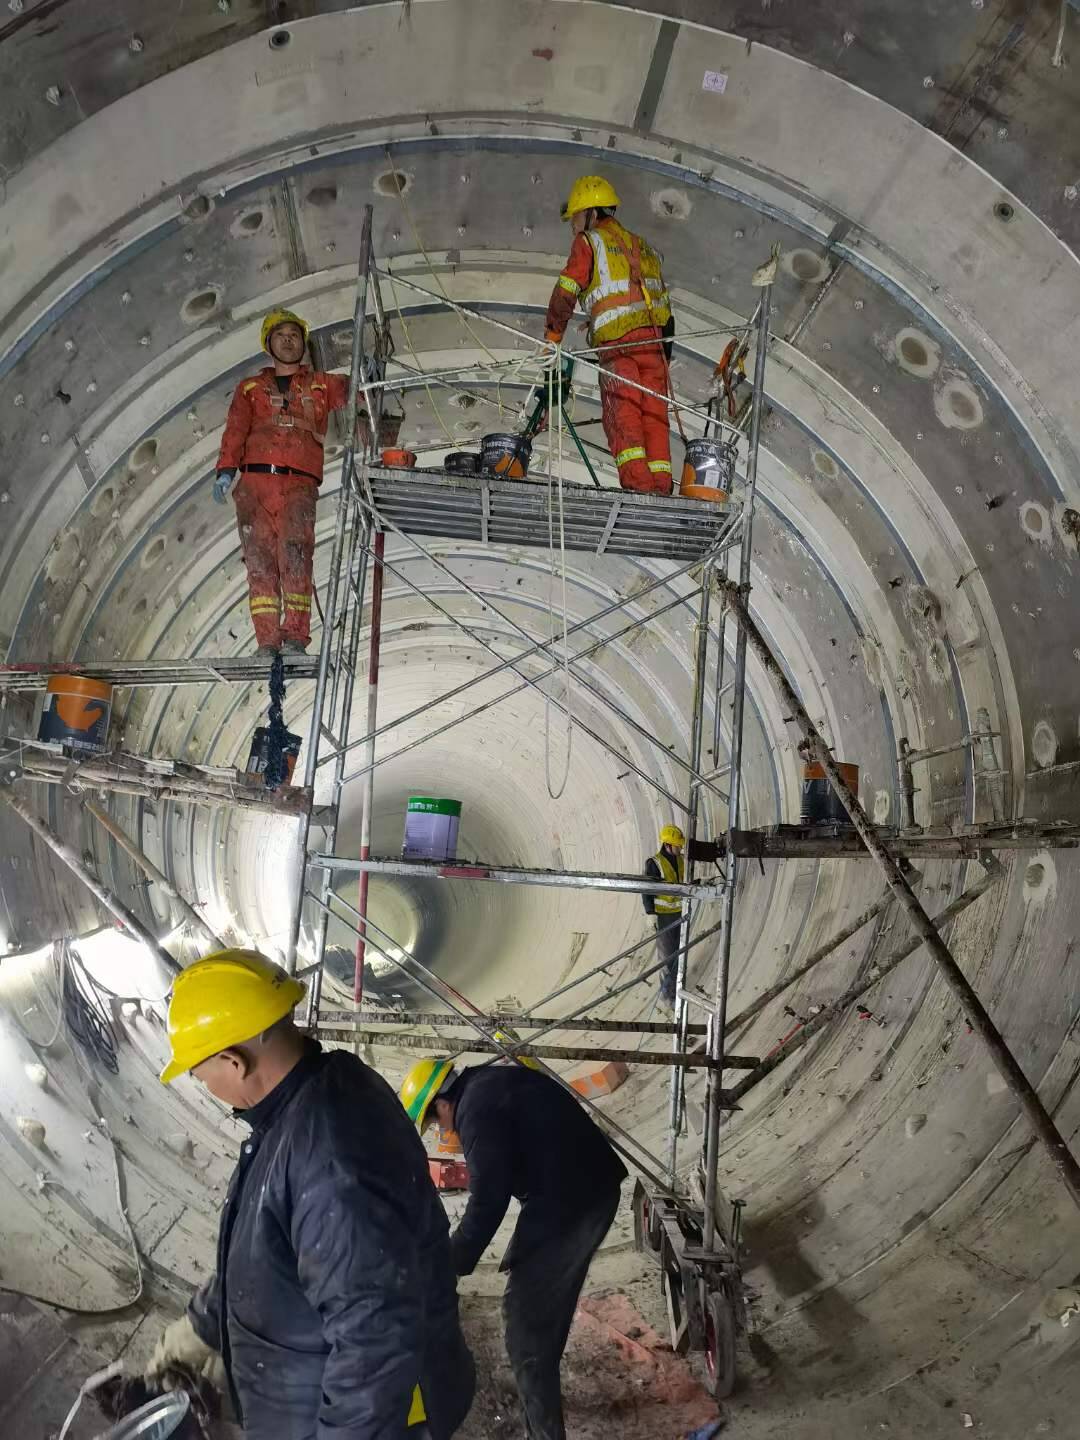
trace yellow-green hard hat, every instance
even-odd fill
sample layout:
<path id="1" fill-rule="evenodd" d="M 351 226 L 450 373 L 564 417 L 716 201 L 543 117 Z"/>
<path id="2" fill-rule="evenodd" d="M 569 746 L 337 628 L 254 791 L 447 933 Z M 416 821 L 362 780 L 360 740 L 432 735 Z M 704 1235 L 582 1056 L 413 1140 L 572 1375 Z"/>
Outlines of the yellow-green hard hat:
<path id="1" fill-rule="evenodd" d="M 174 980 L 168 1011 L 167 1028 L 173 1056 L 159 1077 L 166 1084 L 226 1048 L 249 1041 L 289 1014 L 306 993 L 303 985 L 270 960 L 253 950 L 227 949 L 212 954 L 184 969 Z"/>
<path id="2" fill-rule="evenodd" d="M 419 1130 L 423 1129 L 428 1109 L 438 1094 L 442 1085 L 454 1069 L 453 1062 L 447 1058 L 425 1057 L 411 1067 L 399 1091 L 399 1097 L 409 1117 L 416 1125 Z"/>

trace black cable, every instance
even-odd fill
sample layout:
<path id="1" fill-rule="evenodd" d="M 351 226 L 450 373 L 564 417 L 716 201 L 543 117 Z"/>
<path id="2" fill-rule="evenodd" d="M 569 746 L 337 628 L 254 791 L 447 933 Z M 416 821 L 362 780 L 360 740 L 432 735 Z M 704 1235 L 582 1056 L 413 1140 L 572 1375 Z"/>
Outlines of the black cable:
<path id="1" fill-rule="evenodd" d="M 102 997 L 102 993 L 75 950 L 69 948 L 64 973 L 62 1000 L 65 1023 L 69 1036 L 76 1041 L 92 1061 L 96 1061 L 112 1074 L 118 1074 L 117 1040 L 107 1005 Z"/>

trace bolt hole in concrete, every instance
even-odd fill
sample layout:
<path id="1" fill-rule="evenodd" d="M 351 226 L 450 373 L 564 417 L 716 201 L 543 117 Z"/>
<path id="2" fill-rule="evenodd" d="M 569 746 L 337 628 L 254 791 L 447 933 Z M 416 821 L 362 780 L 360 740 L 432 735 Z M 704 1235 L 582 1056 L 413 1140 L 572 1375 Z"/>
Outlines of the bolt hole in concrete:
<path id="1" fill-rule="evenodd" d="M 213 201 L 208 196 L 198 195 L 192 199 L 184 209 L 183 213 L 186 220 L 191 221 L 200 221 L 208 217 L 213 208 Z"/>
<path id="2" fill-rule="evenodd" d="M 338 190 L 336 185 L 329 184 L 312 188 L 307 195 L 307 203 L 316 208 L 327 208 L 335 204 L 338 198 Z"/>
<path id="3" fill-rule="evenodd" d="M 243 212 L 233 223 L 232 232 L 234 236 L 243 237 L 255 234 L 262 228 L 265 220 L 265 212 L 260 208 Z"/>
<path id="4" fill-rule="evenodd" d="M 144 614 L 148 608 L 148 598 L 142 597 L 136 601 L 132 607 L 132 614 L 136 616 Z"/>
<path id="5" fill-rule="evenodd" d="M 105 514 L 111 510 L 116 493 L 113 486 L 106 486 L 97 492 L 90 504 L 90 514 L 96 518 Z"/>
<path id="6" fill-rule="evenodd" d="M 140 442 L 132 452 L 129 462 L 130 469 L 135 472 L 145 469 L 155 461 L 158 451 L 158 442 L 154 437 Z"/>
<path id="7" fill-rule="evenodd" d="M 998 220 L 1006 223 L 1010 221 L 1014 218 L 1015 210 L 1012 204 L 1006 201 L 1000 201 L 995 204 L 993 213 Z"/>
<path id="8" fill-rule="evenodd" d="M 803 283 L 820 284 L 828 277 L 829 267 L 825 260 L 810 250 L 798 249 L 786 252 L 781 261 L 782 268 L 795 279 Z"/>
<path id="9" fill-rule="evenodd" d="M 907 373 L 918 378 L 930 378 L 936 373 L 940 365 L 941 353 L 940 347 L 933 339 L 913 328 L 906 327 L 895 334 L 894 349 L 896 360 L 900 368 Z"/>
<path id="10" fill-rule="evenodd" d="M 291 33 L 283 29 L 274 31 L 269 38 L 269 44 L 271 48 L 277 50 L 285 48 L 291 41 Z"/>
<path id="11" fill-rule="evenodd" d="M 162 557 L 166 548 L 166 541 L 164 537 L 158 536 L 148 544 L 139 562 L 144 569 L 148 569 L 154 566 Z"/>
<path id="12" fill-rule="evenodd" d="M 395 197 L 407 193 L 411 185 L 411 176 L 404 172 L 396 170 L 391 170 L 379 174 L 374 181 L 374 188 L 377 194 L 382 196 Z"/>
<path id="13" fill-rule="evenodd" d="M 221 292 L 219 288 L 213 287 L 196 293 L 188 298 L 181 307 L 181 319 L 188 324 L 196 324 L 212 315 L 219 307 L 221 299 Z"/>

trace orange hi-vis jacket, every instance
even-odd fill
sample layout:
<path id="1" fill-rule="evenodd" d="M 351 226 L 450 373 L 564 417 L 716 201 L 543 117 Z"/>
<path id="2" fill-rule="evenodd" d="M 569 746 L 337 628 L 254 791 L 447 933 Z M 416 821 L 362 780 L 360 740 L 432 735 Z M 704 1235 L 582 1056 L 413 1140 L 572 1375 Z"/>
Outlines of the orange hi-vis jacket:
<path id="1" fill-rule="evenodd" d="M 266 367 L 255 376 L 242 380 L 235 390 L 226 421 L 217 464 L 218 471 L 254 465 L 272 465 L 292 470 L 321 484 L 324 462 L 324 440 L 330 412 L 346 406 L 348 399 L 348 380 L 344 376 L 302 368 L 290 377 L 289 395 L 282 395 L 276 383 L 274 367 Z"/>
<path id="2" fill-rule="evenodd" d="M 614 218 L 605 217 L 594 228 L 575 236 L 569 258 L 557 281 L 547 313 L 546 334 L 549 339 L 561 338 L 578 301 L 589 318 L 591 344 L 604 344 L 620 340 L 642 328 L 662 329 L 671 316 L 670 300 L 662 276 L 662 257 L 642 238 L 626 230 Z"/>

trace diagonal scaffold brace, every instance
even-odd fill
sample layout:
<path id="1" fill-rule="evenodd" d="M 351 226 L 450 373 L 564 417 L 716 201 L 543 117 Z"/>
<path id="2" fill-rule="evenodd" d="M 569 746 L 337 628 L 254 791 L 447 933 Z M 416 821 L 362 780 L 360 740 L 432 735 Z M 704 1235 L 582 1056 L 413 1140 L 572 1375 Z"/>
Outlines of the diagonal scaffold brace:
<path id="1" fill-rule="evenodd" d="M 781 695 L 788 714 L 804 736 L 800 748 L 808 759 L 820 764 L 870 855 L 880 867 L 887 883 L 912 924 L 975 1033 L 979 1035 L 1007 1087 L 1020 1106 L 1037 1139 L 1041 1142 L 1073 1202 L 1080 1208 L 1080 1166 L 1025 1073 L 915 893 L 896 860 L 880 842 L 873 825 L 859 801 L 847 785 L 828 747 L 751 617 L 738 587 L 718 578 L 718 588 L 746 640 Z"/>

